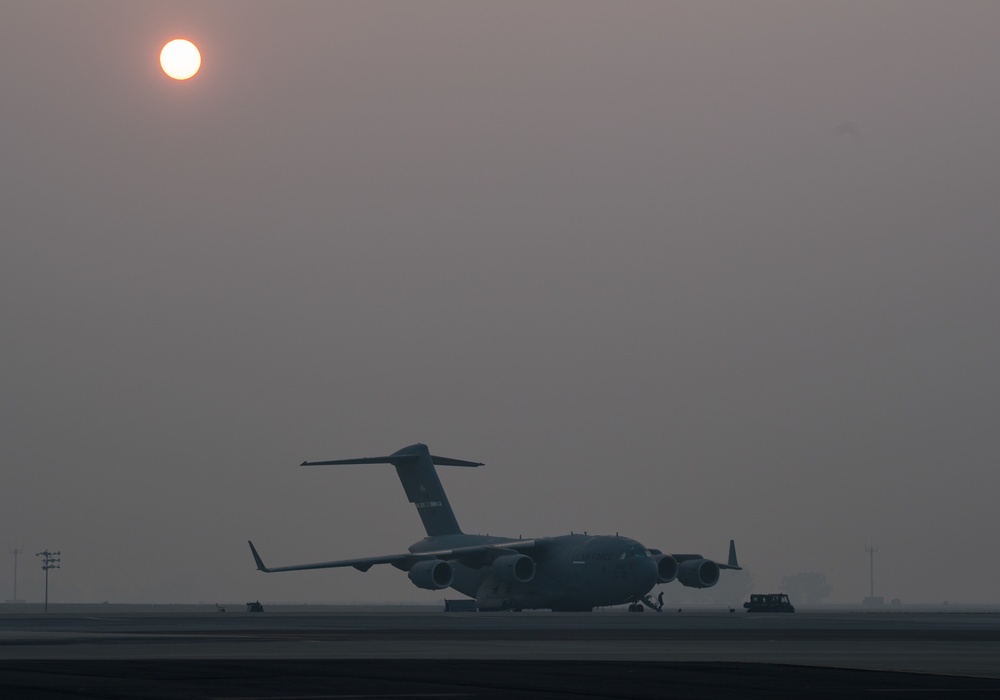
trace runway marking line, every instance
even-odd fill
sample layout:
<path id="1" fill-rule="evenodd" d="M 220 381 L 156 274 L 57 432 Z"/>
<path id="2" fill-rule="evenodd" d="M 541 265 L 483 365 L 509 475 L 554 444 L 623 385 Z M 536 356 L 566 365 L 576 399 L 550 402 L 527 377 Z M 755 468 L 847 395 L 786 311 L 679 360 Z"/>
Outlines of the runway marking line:
<path id="1" fill-rule="evenodd" d="M 267 696 L 225 697 L 217 697 L 209 698 L 205 700 L 321 700 L 373 698 L 437 698 L 460 697 L 473 697 L 473 694 L 465 693 L 429 693 L 407 694 L 392 694 L 379 693 L 375 694 L 335 694 L 313 695 Z"/>
<path id="2" fill-rule="evenodd" d="M 863 692 L 878 693 L 945 693 L 950 695 L 957 693 L 990 693 L 991 695 L 997 692 L 997 688 L 967 689 L 943 688 L 894 688 L 890 689 L 866 688 Z"/>

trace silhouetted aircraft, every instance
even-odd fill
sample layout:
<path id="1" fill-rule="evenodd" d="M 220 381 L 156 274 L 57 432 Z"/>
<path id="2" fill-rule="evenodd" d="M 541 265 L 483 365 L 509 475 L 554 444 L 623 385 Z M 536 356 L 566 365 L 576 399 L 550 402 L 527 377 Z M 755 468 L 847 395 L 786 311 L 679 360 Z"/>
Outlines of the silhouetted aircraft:
<path id="1" fill-rule="evenodd" d="M 696 554 L 665 554 L 627 537 L 575 534 L 529 539 L 464 534 L 460 528 L 436 472 L 435 466 L 478 467 L 480 463 L 430 455 L 427 446 L 419 443 L 404 448 L 388 456 L 304 463 L 300 466 L 364 464 L 391 464 L 395 467 L 409 501 L 415 505 L 428 536 L 410 546 L 407 553 L 279 567 L 266 567 L 251 541 L 249 545 L 259 571 L 272 572 L 340 567 L 353 567 L 363 572 L 378 564 L 390 564 L 405 572 L 416 587 L 431 590 L 452 588 L 475 600 L 479 610 L 550 609 L 556 611 L 590 611 L 596 607 L 630 603 L 630 611 L 642 612 L 642 601 L 655 608 L 647 595 L 656 584 L 677 580 L 684 586 L 706 588 L 717 584 L 721 569 L 739 569 L 733 540 L 730 544 L 728 563 L 718 563 Z"/>

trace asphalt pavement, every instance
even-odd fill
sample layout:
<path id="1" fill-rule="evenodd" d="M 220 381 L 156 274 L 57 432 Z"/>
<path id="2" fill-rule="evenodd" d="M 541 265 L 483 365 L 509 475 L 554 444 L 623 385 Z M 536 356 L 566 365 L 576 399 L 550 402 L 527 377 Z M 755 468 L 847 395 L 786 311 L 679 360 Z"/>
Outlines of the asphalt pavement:
<path id="1" fill-rule="evenodd" d="M 160 613 L 0 614 L 0 698 L 245 698 L 249 700 L 392 697 L 658 697 L 707 698 L 739 693 L 741 697 L 842 697 L 847 694 L 874 697 L 932 697 L 955 693 L 1000 696 L 1000 616 L 995 613 L 810 613 L 787 615 L 713 612 L 625 613 L 455 613 L 391 611 L 386 612 L 288 613 Z"/>

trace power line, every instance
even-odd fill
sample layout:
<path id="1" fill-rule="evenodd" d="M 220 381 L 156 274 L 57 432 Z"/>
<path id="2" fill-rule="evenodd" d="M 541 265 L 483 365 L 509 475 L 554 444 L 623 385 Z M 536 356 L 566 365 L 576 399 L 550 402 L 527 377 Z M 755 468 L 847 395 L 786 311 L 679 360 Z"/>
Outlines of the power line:
<path id="1" fill-rule="evenodd" d="M 48 606 L 48 580 L 49 570 L 55 568 L 61 568 L 58 563 L 62 560 L 55 555 L 61 555 L 60 551 L 52 552 L 46 550 L 35 554 L 35 556 L 43 556 L 43 564 L 42 568 L 45 572 L 45 611 L 47 614 Z"/>

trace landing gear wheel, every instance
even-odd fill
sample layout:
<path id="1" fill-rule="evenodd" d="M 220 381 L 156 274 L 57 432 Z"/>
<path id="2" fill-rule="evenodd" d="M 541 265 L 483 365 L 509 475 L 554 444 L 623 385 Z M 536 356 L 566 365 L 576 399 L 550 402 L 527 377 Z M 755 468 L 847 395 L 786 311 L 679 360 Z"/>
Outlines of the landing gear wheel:
<path id="1" fill-rule="evenodd" d="M 629 605 L 628 610 L 630 612 L 639 612 L 639 613 L 643 612 L 643 608 L 641 604 L 635 603 Z"/>

